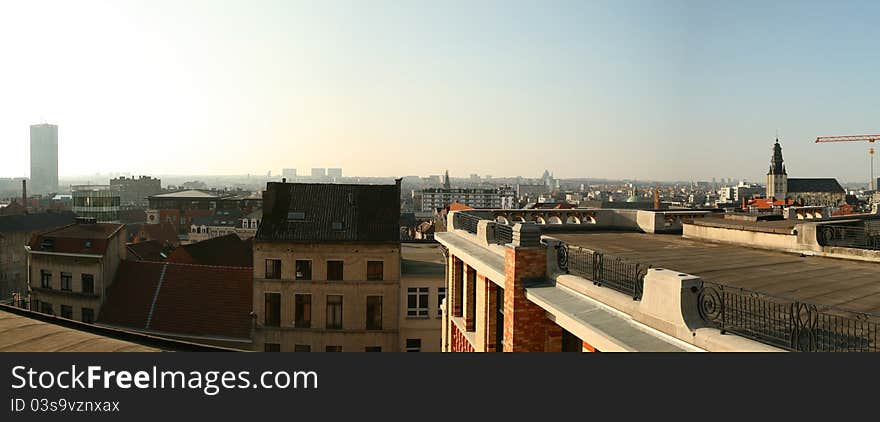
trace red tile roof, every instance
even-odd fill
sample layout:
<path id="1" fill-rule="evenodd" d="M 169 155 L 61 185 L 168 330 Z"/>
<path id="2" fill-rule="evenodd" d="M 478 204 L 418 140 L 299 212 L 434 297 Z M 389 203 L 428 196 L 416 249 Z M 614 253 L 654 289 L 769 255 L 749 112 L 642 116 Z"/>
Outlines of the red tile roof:
<path id="1" fill-rule="evenodd" d="M 142 224 L 135 236 L 134 241 L 135 242 L 151 240 L 157 240 L 164 246 L 170 246 L 175 247 L 179 244 L 178 229 L 173 225 L 166 222 L 158 224 Z"/>
<path id="2" fill-rule="evenodd" d="M 83 224 L 75 223 L 57 229 L 33 236 L 29 244 L 32 250 L 38 251 L 103 255 L 111 238 L 118 234 L 125 227 L 121 224 L 107 223 L 101 223 Z"/>
<path id="3" fill-rule="evenodd" d="M 144 261 L 163 261 L 167 258 L 161 254 L 166 253 L 166 249 L 158 240 L 151 240 L 137 243 L 131 243 L 126 245 L 129 255 L 132 259 Z"/>
<path id="4" fill-rule="evenodd" d="M 179 247 L 173 251 L 167 260 L 171 262 L 205 265 L 239 267 L 253 267 L 253 249 L 252 238 L 244 241 L 236 234 L 232 233 Z"/>
<path id="5" fill-rule="evenodd" d="M 109 289 L 107 300 L 100 311 L 99 322 L 126 327 L 185 335 L 194 335 L 239 338 L 250 338 L 253 276 L 251 268 L 226 267 L 134 261 L 124 261 L 120 267 L 114 283 Z"/>

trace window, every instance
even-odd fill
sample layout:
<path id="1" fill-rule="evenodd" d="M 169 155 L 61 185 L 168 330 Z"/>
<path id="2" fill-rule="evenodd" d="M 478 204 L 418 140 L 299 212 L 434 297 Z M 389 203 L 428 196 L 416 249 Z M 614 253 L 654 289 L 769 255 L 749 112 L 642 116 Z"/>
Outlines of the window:
<path id="1" fill-rule="evenodd" d="M 295 294 L 295 328 L 311 328 L 311 294 Z"/>
<path id="2" fill-rule="evenodd" d="M 495 342 L 496 352 L 503 352 L 504 328 L 504 289 L 499 287 L 496 288 L 495 313 L 495 325 L 496 329 L 495 336 Z"/>
<path id="3" fill-rule="evenodd" d="M 281 279 L 281 259 L 265 259 L 265 279 Z"/>
<path id="4" fill-rule="evenodd" d="M 281 293 L 265 293 L 265 317 L 264 324 L 265 326 L 276 327 L 280 326 L 280 317 L 281 311 L 280 307 L 281 303 Z"/>
<path id="5" fill-rule="evenodd" d="M 276 343 L 265 343 L 264 346 L 264 351 L 267 352 L 280 352 L 280 344 Z"/>
<path id="6" fill-rule="evenodd" d="M 326 321 L 326 329 L 342 329 L 342 321 L 343 299 L 342 295 L 328 295 L 327 298 Z"/>
<path id="7" fill-rule="evenodd" d="M 93 309 L 89 308 L 82 308 L 82 322 L 91 324 L 94 320 L 94 313 Z"/>
<path id="8" fill-rule="evenodd" d="M 428 317 L 428 287 L 421 287 L 419 288 L 407 288 L 407 317 Z"/>
<path id="9" fill-rule="evenodd" d="M 421 346 L 421 339 L 406 339 L 406 352 L 420 352 Z"/>
<path id="10" fill-rule="evenodd" d="M 292 212 L 288 212 L 287 216 L 287 220 L 290 221 L 300 221 L 300 222 L 305 220 L 305 212 L 298 212 L 294 211 Z"/>
<path id="11" fill-rule="evenodd" d="M 366 330 L 382 330 L 382 296 L 367 296 L 366 317 Z"/>
<path id="12" fill-rule="evenodd" d="M 81 274 L 82 290 L 83 293 L 94 294 L 94 276 L 91 274 Z"/>
<path id="13" fill-rule="evenodd" d="M 41 270 L 41 287 L 47 289 L 51 289 L 51 271 Z"/>
<path id="14" fill-rule="evenodd" d="M 53 315 L 54 313 L 52 303 L 40 302 L 40 312 L 47 314 Z"/>
<path id="15" fill-rule="evenodd" d="M 60 277 L 61 281 L 61 290 L 68 291 L 72 290 L 71 289 L 71 281 L 72 277 L 71 273 L 62 272 Z"/>
<path id="16" fill-rule="evenodd" d="M 331 280 L 338 281 L 343 280 L 343 261 L 339 260 L 327 260 L 327 280 Z"/>
<path id="17" fill-rule="evenodd" d="M 294 352 L 311 352 L 311 349 L 310 345 L 296 344 L 295 344 L 294 348 Z"/>
<path id="18" fill-rule="evenodd" d="M 365 352 L 381 352 L 382 350 L 381 346 L 369 346 L 365 347 Z"/>
<path id="19" fill-rule="evenodd" d="M 383 280 L 383 261 L 367 261 L 367 280 Z"/>
<path id="20" fill-rule="evenodd" d="M 60 307 L 61 317 L 64 318 L 68 319 L 72 319 L 72 306 L 62 305 Z"/>
<path id="21" fill-rule="evenodd" d="M 326 352 L 342 352 L 342 346 L 326 346 L 325 349 Z"/>
<path id="22" fill-rule="evenodd" d="M 437 316 L 438 318 L 442 317 L 442 312 L 440 308 L 440 306 L 445 298 L 446 298 L 446 287 L 439 287 L 438 290 L 437 312 Z"/>
<path id="23" fill-rule="evenodd" d="M 295 280 L 312 280 L 311 264 L 311 260 L 295 260 Z"/>

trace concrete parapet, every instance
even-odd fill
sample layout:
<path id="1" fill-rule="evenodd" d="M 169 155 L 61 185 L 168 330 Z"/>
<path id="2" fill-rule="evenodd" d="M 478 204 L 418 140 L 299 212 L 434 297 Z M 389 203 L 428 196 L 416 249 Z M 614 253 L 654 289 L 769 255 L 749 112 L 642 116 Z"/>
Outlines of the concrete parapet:
<path id="1" fill-rule="evenodd" d="M 693 336 L 692 332 L 704 325 L 699 314 L 697 293 L 702 285 L 702 278 L 661 268 L 653 268 L 648 270 L 644 280 L 643 294 L 637 310 L 633 314 L 633 319 L 641 322 L 655 329 L 680 339 L 685 339 Z"/>
<path id="2" fill-rule="evenodd" d="M 542 230 L 537 224 L 531 223 L 517 223 L 513 228 L 512 232 L 513 241 L 513 245 L 521 247 L 535 247 L 541 245 L 541 236 Z"/>

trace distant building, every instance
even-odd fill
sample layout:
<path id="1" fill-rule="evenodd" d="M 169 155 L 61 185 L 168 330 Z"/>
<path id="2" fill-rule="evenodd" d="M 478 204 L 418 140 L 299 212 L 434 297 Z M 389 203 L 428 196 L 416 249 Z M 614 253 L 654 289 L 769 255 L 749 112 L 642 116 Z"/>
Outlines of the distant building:
<path id="1" fill-rule="evenodd" d="M 128 205 L 147 206 L 149 196 L 157 195 L 161 193 L 161 180 L 157 178 L 153 178 L 149 176 L 141 176 L 137 178 L 127 178 L 123 176 L 110 180 L 110 185 L 118 188 L 122 205 Z"/>
<path id="2" fill-rule="evenodd" d="M 773 154 L 767 177 L 766 197 L 780 200 L 791 199 L 800 204 L 807 205 L 838 206 L 845 203 L 846 192 L 835 178 L 788 178 L 782 155 L 781 145 L 777 139 L 773 147 Z"/>
<path id="3" fill-rule="evenodd" d="M 434 209 L 443 208 L 454 202 L 457 202 L 475 208 L 514 208 L 514 193 L 513 189 L 509 187 L 487 188 L 447 188 L 428 188 L 421 190 L 421 211 L 429 211 Z"/>
<path id="4" fill-rule="evenodd" d="M 342 178 L 342 168 L 328 168 L 327 171 L 327 176 L 332 180 L 337 181 L 337 180 Z"/>
<path id="5" fill-rule="evenodd" d="M 297 173 L 296 168 L 286 168 L 282 170 L 282 177 L 292 181 L 297 177 Z"/>
<path id="6" fill-rule="evenodd" d="M 327 176 L 327 173 L 325 168 L 312 168 L 311 171 L 311 177 L 316 178 L 323 178 Z"/>
<path id="7" fill-rule="evenodd" d="M 254 350 L 261 351 L 401 351 L 399 308 L 401 251 L 399 219 L 400 211 L 400 180 L 394 185 L 268 183 L 264 196 L 263 219 L 255 239 L 253 280 Z"/>
<path id="8" fill-rule="evenodd" d="M 34 236 L 27 248 L 31 310 L 93 324 L 99 314 L 108 288 L 112 284 L 117 268 L 127 253 L 125 228 L 122 224 L 99 223 L 87 218 L 77 218 L 76 223 Z"/>
<path id="9" fill-rule="evenodd" d="M 49 124 L 30 125 L 30 166 L 31 189 L 32 193 L 54 193 L 58 191 L 58 126 Z"/>
<path id="10" fill-rule="evenodd" d="M 77 185 L 71 187 L 72 191 L 73 203 L 72 211 L 79 216 L 93 218 L 100 222 L 118 222 L 121 203 L 121 198 L 119 189 L 119 185 L 114 186 L 108 185 Z"/>
<path id="11" fill-rule="evenodd" d="M 24 295 L 28 292 L 27 279 L 27 254 L 25 247 L 34 235 L 42 232 L 71 224 L 75 221 L 75 214 L 68 212 L 54 212 L 0 216 L 0 300 L 10 298 L 13 292 Z"/>
<path id="12" fill-rule="evenodd" d="M 237 209 L 226 209 L 222 210 L 218 210 L 211 216 L 192 217 L 188 241 L 193 243 L 230 234 L 236 234 L 243 216 L 241 210 Z"/>

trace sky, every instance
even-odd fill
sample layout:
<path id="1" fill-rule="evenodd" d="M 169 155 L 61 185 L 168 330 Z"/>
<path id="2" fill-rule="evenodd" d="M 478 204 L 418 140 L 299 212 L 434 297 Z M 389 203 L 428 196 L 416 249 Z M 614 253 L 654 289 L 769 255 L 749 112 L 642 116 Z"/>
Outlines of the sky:
<path id="1" fill-rule="evenodd" d="M 814 144 L 816 136 L 880 133 L 880 24 L 880 2 L 731 1 L 393 1 L 367 0 L 347 2 L 249 1 L 22 1 L 0 0 L 0 177 L 20 177 L 29 174 L 29 125 L 42 122 L 59 124 L 59 167 L 61 177 L 111 172 L 142 174 L 279 174 L 282 168 L 342 167 L 345 175 L 386 176 L 442 174 L 538 177 L 547 168 L 557 177 L 636 178 L 646 180 L 702 180 L 725 177 L 763 182 L 778 132 L 790 177 L 837 177 L 843 182 L 869 179 L 868 143 Z"/>

